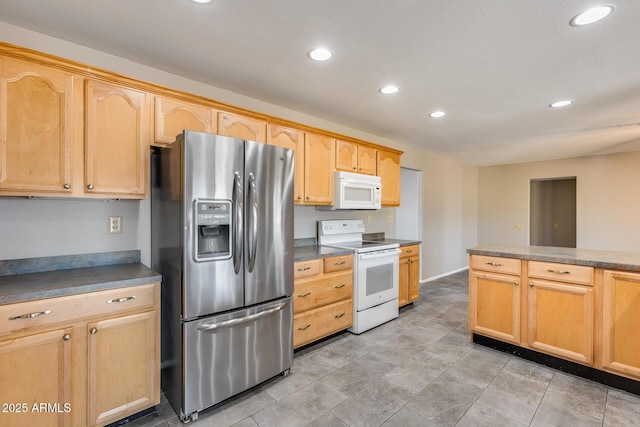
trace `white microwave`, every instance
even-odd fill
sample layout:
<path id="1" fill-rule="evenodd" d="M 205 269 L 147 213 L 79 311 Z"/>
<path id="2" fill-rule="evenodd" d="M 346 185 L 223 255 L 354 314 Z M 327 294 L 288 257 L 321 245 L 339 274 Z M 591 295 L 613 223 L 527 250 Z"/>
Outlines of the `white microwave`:
<path id="1" fill-rule="evenodd" d="M 347 172 L 337 171 L 334 175 L 334 196 L 333 205 L 329 206 L 317 206 L 318 209 L 325 210 L 352 209 L 359 209 L 372 210 L 381 208 L 381 182 L 380 177 L 376 176 Z"/>

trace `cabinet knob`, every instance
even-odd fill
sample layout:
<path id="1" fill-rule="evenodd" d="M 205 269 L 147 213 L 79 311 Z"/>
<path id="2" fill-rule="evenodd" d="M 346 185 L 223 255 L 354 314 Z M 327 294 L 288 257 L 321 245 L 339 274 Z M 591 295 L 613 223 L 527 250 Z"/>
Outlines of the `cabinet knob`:
<path id="1" fill-rule="evenodd" d="M 308 196 L 307 195 L 306 200 L 309 200 L 311 198 Z"/>
<path id="2" fill-rule="evenodd" d="M 512 284 L 514 284 L 514 286 L 518 286 L 519 284 L 520 283 L 516 281 Z"/>
<path id="3" fill-rule="evenodd" d="M 89 184 L 88 186 L 87 184 L 87 188 L 90 190 L 93 190 L 94 189 L 94 185 L 93 184 Z"/>
<path id="4" fill-rule="evenodd" d="M 356 170 L 356 167 L 353 167 L 353 170 Z"/>
<path id="5" fill-rule="evenodd" d="M 69 189 L 71 188 L 70 184 L 66 183 L 63 185 L 63 188 L 68 190 Z"/>
<path id="6" fill-rule="evenodd" d="M 65 341 L 69 341 L 71 339 L 71 335 L 70 334 L 66 334 L 63 336 L 63 340 Z"/>
<path id="7" fill-rule="evenodd" d="M 297 196 L 297 199 L 300 200 L 303 198 L 301 196 Z"/>
<path id="8" fill-rule="evenodd" d="M 534 286 L 534 285 L 531 281 L 529 284 L 529 287 L 533 288 Z"/>
<path id="9" fill-rule="evenodd" d="M 90 329 L 90 333 L 91 335 L 95 335 L 97 332 L 97 328 L 94 327 Z"/>

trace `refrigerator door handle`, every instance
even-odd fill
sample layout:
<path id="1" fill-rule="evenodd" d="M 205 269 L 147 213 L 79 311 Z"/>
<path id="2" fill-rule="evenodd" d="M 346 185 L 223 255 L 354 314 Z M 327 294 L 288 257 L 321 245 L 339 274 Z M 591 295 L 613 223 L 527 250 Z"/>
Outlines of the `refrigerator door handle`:
<path id="1" fill-rule="evenodd" d="M 249 192 L 250 199 L 249 203 L 250 211 L 250 230 L 248 238 L 249 250 L 249 264 L 248 269 L 249 273 L 253 272 L 256 260 L 257 242 L 258 232 L 257 228 L 258 212 L 258 203 L 256 181 L 253 173 L 249 173 Z"/>
<path id="2" fill-rule="evenodd" d="M 233 223 L 233 261 L 235 274 L 239 275 L 242 260 L 243 246 L 243 210 L 242 183 L 240 174 L 236 170 L 234 178 L 234 182 L 232 194 L 232 204 L 234 212 Z"/>
<path id="3" fill-rule="evenodd" d="M 274 307 L 269 308 L 263 311 L 247 316 L 241 318 L 233 319 L 216 323 L 210 323 L 201 325 L 197 327 L 198 330 L 204 332 L 215 332 L 223 328 L 228 328 L 255 321 L 261 318 L 268 316 L 281 310 L 286 307 L 288 303 L 284 302 Z"/>

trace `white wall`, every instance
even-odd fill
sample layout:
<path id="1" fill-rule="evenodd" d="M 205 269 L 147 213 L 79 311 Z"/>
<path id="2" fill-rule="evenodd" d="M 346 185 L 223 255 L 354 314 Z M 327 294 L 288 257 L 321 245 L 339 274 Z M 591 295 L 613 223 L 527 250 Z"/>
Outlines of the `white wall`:
<path id="1" fill-rule="evenodd" d="M 477 185 L 477 168 L 460 163 L 455 160 L 318 118 L 165 72 L 75 44 L 0 22 L 0 40 L 20 46 L 48 53 L 150 82 L 206 97 L 240 107 L 406 151 L 401 160 L 403 166 L 423 171 L 423 276 L 427 278 L 459 269 L 468 265 L 465 248 L 476 245 Z M 36 200 L 0 198 L 0 259 L 7 259 L 117 250 L 140 249 L 143 263 L 150 266 L 150 201 L 124 201 L 109 205 L 100 201 Z M 295 237 L 315 237 L 315 220 L 345 217 L 340 214 L 317 211 L 311 207 L 296 207 Z M 397 221 L 394 208 L 387 208 L 372 214 L 372 223 L 368 224 L 368 213 L 351 213 L 349 217 L 365 219 L 368 232 L 384 231 L 389 237 L 394 237 L 395 224 L 387 221 L 390 214 Z M 113 206 L 123 206 L 124 212 L 125 232 L 119 237 L 106 234 L 106 223 Z M 50 216 L 31 214 L 31 208 L 36 205 L 41 212 L 51 212 Z M 38 246 L 38 241 L 47 243 Z"/>
<path id="2" fill-rule="evenodd" d="M 149 232 L 144 224 L 149 216 L 144 207 L 144 203 L 137 201 L 117 201 L 113 200 L 77 199 L 8 198 L 0 197 L 0 259 L 16 259 L 60 255 L 141 249 L 139 242 L 149 241 Z M 123 216 L 123 229 L 121 234 L 107 234 L 108 216 Z"/>
<path id="3" fill-rule="evenodd" d="M 529 180 L 572 176 L 576 176 L 576 208 L 577 236 L 576 247 L 581 248 L 640 252 L 640 226 L 638 220 L 640 216 L 640 152 L 625 153 L 486 167 L 479 168 L 478 204 L 478 244 L 493 243 L 523 245 L 528 245 L 529 207 Z M 525 224 L 525 229 L 515 229 L 514 224 Z"/>

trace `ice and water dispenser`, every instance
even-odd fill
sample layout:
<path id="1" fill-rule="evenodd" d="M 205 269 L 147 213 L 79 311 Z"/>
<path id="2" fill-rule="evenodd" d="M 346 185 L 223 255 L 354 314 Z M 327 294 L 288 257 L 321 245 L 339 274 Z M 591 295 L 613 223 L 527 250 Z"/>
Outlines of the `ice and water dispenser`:
<path id="1" fill-rule="evenodd" d="M 196 244 L 195 261 L 205 261 L 231 258 L 231 201 L 206 200 L 206 201 L 199 200 L 195 202 L 195 225 L 194 230 L 196 234 L 195 238 Z"/>

